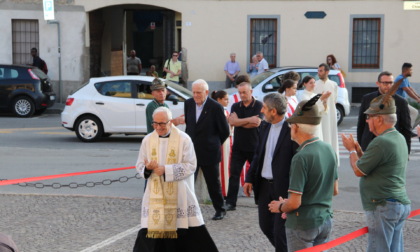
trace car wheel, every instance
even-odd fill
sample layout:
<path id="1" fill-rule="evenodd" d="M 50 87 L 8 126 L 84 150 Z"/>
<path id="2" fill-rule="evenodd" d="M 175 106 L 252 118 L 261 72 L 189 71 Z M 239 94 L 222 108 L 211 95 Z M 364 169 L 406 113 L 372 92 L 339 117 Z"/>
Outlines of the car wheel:
<path id="1" fill-rule="evenodd" d="M 340 125 L 343 120 L 344 116 L 344 110 L 341 106 L 337 105 L 336 105 L 337 121 L 337 126 Z"/>
<path id="2" fill-rule="evenodd" d="M 77 136 L 81 141 L 88 142 L 94 142 L 98 140 L 102 137 L 103 133 L 103 127 L 101 122 L 97 117 L 93 116 L 85 116 L 78 120 L 77 122 L 75 130 Z"/>
<path id="3" fill-rule="evenodd" d="M 16 98 L 15 97 L 13 104 L 13 111 L 16 116 L 21 117 L 29 117 L 33 115 L 35 111 L 35 108 L 34 103 L 31 98 L 23 96 L 21 96 Z"/>

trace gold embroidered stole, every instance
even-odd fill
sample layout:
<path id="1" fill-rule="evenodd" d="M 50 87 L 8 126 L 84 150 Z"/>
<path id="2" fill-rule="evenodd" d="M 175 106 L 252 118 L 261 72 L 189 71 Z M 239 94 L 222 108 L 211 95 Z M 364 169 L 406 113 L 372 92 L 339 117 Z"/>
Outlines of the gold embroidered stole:
<path id="1" fill-rule="evenodd" d="M 165 182 L 163 176 L 158 176 L 154 172 L 149 179 L 148 183 L 150 183 L 150 198 L 148 224 L 148 232 L 146 237 L 151 238 L 169 238 L 176 239 L 177 237 L 176 227 L 177 217 L 177 212 L 178 182 Z M 178 162 L 180 137 L 179 130 L 173 126 L 169 137 L 166 155 L 166 161 L 165 165 L 170 164 L 174 164 Z M 150 144 L 150 159 L 159 162 L 159 137 L 155 130 L 151 135 Z"/>

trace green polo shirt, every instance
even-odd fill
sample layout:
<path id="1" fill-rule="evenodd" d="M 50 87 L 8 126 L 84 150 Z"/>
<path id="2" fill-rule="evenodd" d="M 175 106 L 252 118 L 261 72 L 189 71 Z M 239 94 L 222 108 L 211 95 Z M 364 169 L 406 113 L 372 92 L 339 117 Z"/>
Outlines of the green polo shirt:
<path id="1" fill-rule="evenodd" d="M 365 175 L 360 180 L 360 193 L 364 210 L 369 211 L 375 210 L 376 206 L 380 204 L 385 204 L 385 199 L 393 199 L 398 201 L 405 205 L 411 203 L 406 192 L 406 170 L 408 159 L 408 151 L 406 142 L 404 138 L 394 127 L 385 131 L 371 141 L 363 155 L 356 163 L 361 172 Z"/>
<path id="2" fill-rule="evenodd" d="M 160 107 L 164 107 L 169 108 L 167 104 L 165 103 L 160 104 L 160 103 L 154 99 L 147 105 L 146 110 L 146 116 L 147 132 L 148 134 L 154 131 L 154 129 L 152 125 L 153 119 L 153 113 L 156 108 Z"/>
<path id="3" fill-rule="evenodd" d="M 299 208 L 287 214 L 286 225 L 287 228 L 305 230 L 318 227 L 324 223 L 326 219 L 332 217 L 332 210 L 331 208 L 334 189 L 334 182 L 338 179 L 337 168 L 337 156 L 330 144 L 327 144 L 316 137 L 306 141 L 300 145 L 292 160 L 290 172 L 289 194 L 294 193 L 301 194 L 302 196 Z"/>

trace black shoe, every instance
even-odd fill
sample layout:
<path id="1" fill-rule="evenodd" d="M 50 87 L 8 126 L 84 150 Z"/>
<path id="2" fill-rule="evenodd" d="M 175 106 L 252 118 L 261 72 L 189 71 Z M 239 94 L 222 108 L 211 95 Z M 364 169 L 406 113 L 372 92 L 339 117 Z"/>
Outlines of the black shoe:
<path id="1" fill-rule="evenodd" d="M 226 204 L 225 208 L 227 212 L 228 211 L 232 211 L 236 210 L 236 206 L 234 206 L 230 204 Z"/>
<path id="2" fill-rule="evenodd" d="M 222 220 L 226 214 L 226 211 L 224 210 L 222 211 L 216 211 L 215 215 L 213 216 L 212 220 Z"/>

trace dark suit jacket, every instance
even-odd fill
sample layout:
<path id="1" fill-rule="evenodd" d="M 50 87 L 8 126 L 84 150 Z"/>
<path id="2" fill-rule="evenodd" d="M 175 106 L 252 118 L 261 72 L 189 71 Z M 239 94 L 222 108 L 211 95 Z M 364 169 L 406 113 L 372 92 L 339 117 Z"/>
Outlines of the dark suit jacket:
<path id="1" fill-rule="evenodd" d="M 366 122 L 366 116 L 364 113 L 369 107 L 371 100 L 380 95 L 379 91 L 374 91 L 376 92 L 369 93 L 363 96 L 360 108 L 359 113 L 357 128 L 357 139 L 363 151 L 365 151 L 370 142 L 375 138 L 375 135 L 369 131 L 369 126 Z M 405 137 L 408 148 L 408 152 L 410 153 L 411 143 L 411 120 L 407 100 L 402 97 L 398 95 L 394 95 L 393 97 L 395 101 L 396 107 L 397 123 L 396 121 L 395 128 Z"/>
<path id="2" fill-rule="evenodd" d="M 186 128 L 186 132 L 191 138 L 193 142 L 196 154 L 198 165 L 213 165 L 220 162 L 221 158 L 221 151 L 220 147 L 230 134 L 230 130 L 224 112 L 224 108 L 218 103 L 209 97 L 208 97 L 204 105 L 203 110 L 197 122 L 196 121 L 196 104 L 192 97 L 185 102 L 184 109 Z"/>
<path id="3" fill-rule="evenodd" d="M 298 147 L 298 144 L 291 140 L 290 129 L 285 121 L 281 130 L 275 149 L 273 156 L 272 165 L 273 180 L 275 193 L 274 197 L 277 199 L 280 195 L 284 198 L 288 198 L 289 177 L 291 161 Z M 269 132 L 271 127 L 270 123 L 263 121 L 260 126 L 260 139 L 249 170 L 246 176 L 245 182 L 252 183 L 255 197 L 255 201 L 258 205 L 258 197 L 260 192 L 259 188 L 262 180 L 261 174 L 263 166 L 265 153 L 265 149 Z M 265 194 L 269 192 L 261 192 Z"/>

